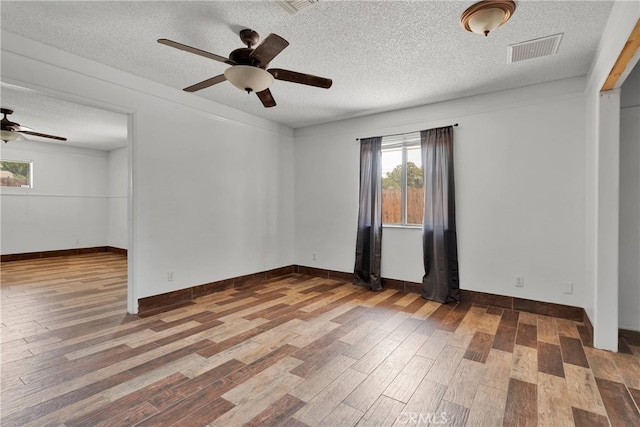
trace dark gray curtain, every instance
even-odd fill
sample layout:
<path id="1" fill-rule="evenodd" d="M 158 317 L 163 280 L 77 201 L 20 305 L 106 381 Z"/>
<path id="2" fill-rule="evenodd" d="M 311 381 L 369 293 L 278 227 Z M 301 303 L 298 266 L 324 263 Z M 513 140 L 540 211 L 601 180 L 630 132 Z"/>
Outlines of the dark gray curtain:
<path id="1" fill-rule="evenodd" d="M 443 303 L 454 301 L 460 301 L 455 210 L 454 160 L 453 155 L 453 126 L 421 131 L 421 147 L 423 164 L 425 204 L 423 222 L 423 252 L 425 273 L 422 284 L 422 296 L 427 299 Z"/>
<path id="2" fill-rule="evenodd" d="M 373 290 L 382 290 L 380 271 L 381 257 L 382 222 L 381 215 L 381 177 L 382 173 L 381 164 L 381 147 L 382 137 L 374 137 L 360 140 L 360 185 L 358 223 L 355 264 L 354 271 L 354 282 L 369 287 Z"/>

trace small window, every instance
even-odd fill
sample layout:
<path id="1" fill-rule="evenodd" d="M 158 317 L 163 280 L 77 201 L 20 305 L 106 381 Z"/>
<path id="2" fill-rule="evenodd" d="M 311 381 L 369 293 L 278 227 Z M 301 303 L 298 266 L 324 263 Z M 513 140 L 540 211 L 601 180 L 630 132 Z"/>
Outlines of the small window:
<path id="1" fill-rule="evenodd" d="M 416 132 L 392 137 L 384 137 L 382 143 L 382 224 L 399 225 L 421 225 L 423 220 L 424 204 L 424 195 L 422 161 L 420 141 L 420 134 Z"/>
<path id="2" fill-rule="evenodd" d="M 0 186 L 9 187 L 32 188 L 32 162 L 20 161 L 0 160 Z"/>

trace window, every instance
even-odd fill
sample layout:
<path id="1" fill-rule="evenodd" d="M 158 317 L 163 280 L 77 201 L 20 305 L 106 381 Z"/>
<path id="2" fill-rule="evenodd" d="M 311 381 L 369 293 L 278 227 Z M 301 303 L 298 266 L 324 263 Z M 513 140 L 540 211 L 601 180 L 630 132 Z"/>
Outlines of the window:
<path id="1" fill-rule="evenodd" d="M 382 141 L 382 220 L 383 224 L 400 225 L 421 225 L 423 220 L 424 202 L 423 176 L 420 140 L 420 132 L 415 132 L 398 136 L 384 137 Z"/>
<path id="2" fill-rule="evenodd" d="M 32 162 L 22 161 L 18 161 L 0 160 L 0 186 L 9 187 L 32 188 Z"/>

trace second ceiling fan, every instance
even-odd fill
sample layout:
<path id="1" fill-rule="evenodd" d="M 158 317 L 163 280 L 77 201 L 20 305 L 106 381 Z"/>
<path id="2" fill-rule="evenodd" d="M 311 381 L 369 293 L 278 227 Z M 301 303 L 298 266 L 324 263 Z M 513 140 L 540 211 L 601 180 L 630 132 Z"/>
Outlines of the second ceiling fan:
<path id="1" fill-rule="evenodd" d="M 164 38 L 157 41 L 159 43 L 231 65 L 224 73 L 195 84 L 183 89 L 188 92 L 194 92 L 228 80 L 235 86 L 250 93 L 254 91 L 265 107 L 274 107 L 276 103 L 269 89 L 274 79 L 328 89 L 333 84 L 331 79 L 316 76 L 278 68 L 266 69 L 270 62 L 283 50 L 290 44 L 285 39 L 275 34 L 268 35 L 261 44 L 254 48 L 259 39 L 258 33 L 249 29 L 240 30 L 240 38 L 247 47 L 234 50 L 230 53 L 228 58 Z"/>

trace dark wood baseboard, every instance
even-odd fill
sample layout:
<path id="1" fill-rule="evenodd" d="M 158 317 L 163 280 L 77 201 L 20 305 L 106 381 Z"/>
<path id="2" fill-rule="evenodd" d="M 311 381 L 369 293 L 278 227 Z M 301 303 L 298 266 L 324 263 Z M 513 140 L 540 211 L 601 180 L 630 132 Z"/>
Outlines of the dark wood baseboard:
<path id="1" fill-rule="evenodd" d="M 461 296 L 465 301 L 469 301 L 477 305 L 493 306 L 513 310 L 530 312 L 537 314 L 563 318 L 576 321 L 583 322 L 586 315 L 584 311 L 581 307 L 577 307 L 553 303 L 543 302 L 513 297 L 461 289 Z M 353 278 L 353 273 L 340 272 L 304 266 L 295 265 L 295 272 L 299 274 L 304 274 L 317 277 L 323 277 L 341 280 L 351 281 Z M 421 295 L 422 285 L 418 283 L 394 279 L 384 278 L 383 276 L 382 281 L 383 288 L 388 289 L 395 289 L 404 292 L 417 293 Z M 591 326 L 590 331 L 591 337 L 593 334 Z"/>
<path id="2" fill-rule="evenodd" d="M 10 262 L 15 261 L 36 259 L 84 254 L 91 253 L 109 252 L 123 255 L 127 255 L 127 250 L 125 249 L 117 248 L 109 246 L 100 246 L 96 247 L 78 248 L 70 249 L 66 249 L 47 251 L 34 252 L 14 254 L 5 254 L 0 256 L 0 262 Z"/>
<path id="3" fill-rule="evenodd" d="M 188 303 L 194 299 L 202 296 L 227 289 L 260 283 L 266 280 L 292 274 L 301 274 L 316 277 L 353 282 L 353 273 L 330 270 L 298 265 L 289 266 L 263 272 L 232 278 L 146 298 L 139 299 L 139 315 L 151 312 L 164 311 L 178 304 Z M 513 297 L 461 289 L 462 298 L 477 305 L 490 306 L 562 318 L 580 322 L 588 320 L 583 308 L 553 303 L 543 302 Z M 421 294 L 421 284 L 394 279 L 383 278 L 382 282 L 384 289 L 395 289 L 404 292 Z M 593 329 L 590 322 L 583 327 L 589 336 L 593 337 Z"/>
<path id="4" fill-rule="evenodd" d="M 138 299 L 138 316 L 145 317 L 191 304 L 194 299 L 210 294 L 228 289 L 241 288 L 257 284 L 272 279 L 296 273 L 294 266 L 288 266 L 270 270 L 213 282 L 171 292 Z"/>
<path id="5" fill-rule="evenodd" d="M 128 254 L 128 250 L 126 249 L 108 246 L 107 249 L 108 252 L 121 255 L 127 256 Z"/>

